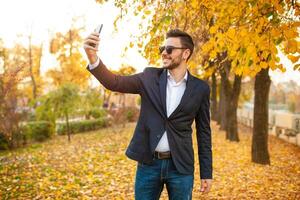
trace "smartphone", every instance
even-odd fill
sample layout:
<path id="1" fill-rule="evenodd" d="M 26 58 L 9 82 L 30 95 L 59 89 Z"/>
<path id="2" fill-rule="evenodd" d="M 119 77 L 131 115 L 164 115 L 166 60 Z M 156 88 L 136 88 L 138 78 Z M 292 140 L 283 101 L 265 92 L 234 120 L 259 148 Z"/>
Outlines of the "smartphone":
<path id="1" fill-rule="evenodd" d="M 100 34 L 98 35 L 100 36 L 101 31 L 103 27 L 103 24 L 102 24 L 98 26 L 97 27 L 94 31 Z M 91 46 L 95 47 L 94 43 L 93 45 L 92 43 Z"/>
<path id="2" fill-rule="evenodd" d="M 100 34 L 103 27 L 103 24 L 99 25 L 95 30 L 95 32 L 98 32 Z"/>

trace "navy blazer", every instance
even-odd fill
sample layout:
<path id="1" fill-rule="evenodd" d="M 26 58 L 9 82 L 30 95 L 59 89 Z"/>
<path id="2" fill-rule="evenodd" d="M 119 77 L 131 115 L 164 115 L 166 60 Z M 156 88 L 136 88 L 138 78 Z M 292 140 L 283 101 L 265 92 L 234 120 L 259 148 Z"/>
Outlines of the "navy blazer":
<path id="1" fill-rule="evenodd" d="M 181 173 L 186 174 L 194 174 L 194 154 L 192 142 L 192 130 L 191 126 L 194 120 L 196 124 L 196 131 L 200 169 L 200 175 L 201 179 L 212 179 L 212 159 L 210 117 L 210 90 L 209 86 L 206 82 L 191 75 L 189 71 L 185 90 L 179 105 L 169 117 L 167 116 L 166 105 L 166 96 L 167 74 L 166 69 L 149 67 L 145 68 L 143 72 L 127 76 L 116 75 L 109 71 L 101 60 L 99 66 L 91 70 L 87 68 L 100 82 L 107 89 L 123 93 L 128 93 L 139 94 L 141 97 L 141 106 L 139 118 L 132 138 L 126 151 L 126 155 L 133 160 L 147 164 L 151 164 L 153 160 L 153 154 L 157 145 L 166 129 L 172 158 L 177 170 Z"/>

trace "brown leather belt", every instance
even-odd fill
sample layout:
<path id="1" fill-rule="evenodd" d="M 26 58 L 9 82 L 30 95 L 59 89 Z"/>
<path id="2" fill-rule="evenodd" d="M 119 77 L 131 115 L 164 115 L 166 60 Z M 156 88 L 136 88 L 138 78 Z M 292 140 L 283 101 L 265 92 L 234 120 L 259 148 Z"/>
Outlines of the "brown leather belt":
<path id="1" fill-rule="evenodd" d="M 164 152 L 159 152 L 155 151 L 154 153 L 154 157 L 157 159 L 166 159 L 171 158 L 171 152 L 170 151 Z"/>

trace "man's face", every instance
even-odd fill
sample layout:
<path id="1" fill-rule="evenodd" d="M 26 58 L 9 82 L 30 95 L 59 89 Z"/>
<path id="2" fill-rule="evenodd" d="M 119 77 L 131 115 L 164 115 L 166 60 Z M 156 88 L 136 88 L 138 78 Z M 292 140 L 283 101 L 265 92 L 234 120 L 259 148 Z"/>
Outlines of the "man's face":
<path id="1" fill-rule="evenodd" d="M 172 53 L 168 54 L 166 50 L 164 50 L 161 54 L 161 56 L 163 68 L 170 69 L 170 70 L 176 68 L 183 62 L 184 62 L 184 51 L 187 51 L 187 49 L 172 49 Z M 182 47 L 181 43 L 179 38 L 175 38 L 169 37 L 171 38 L 166 39 L 165 46 Z"/>

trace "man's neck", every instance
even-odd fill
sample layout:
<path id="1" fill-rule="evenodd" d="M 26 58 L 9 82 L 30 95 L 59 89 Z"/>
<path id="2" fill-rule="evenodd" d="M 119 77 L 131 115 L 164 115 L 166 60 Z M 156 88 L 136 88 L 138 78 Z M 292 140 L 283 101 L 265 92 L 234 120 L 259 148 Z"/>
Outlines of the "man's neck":
<path id="1" fill-rule="evenodd" d="M 187 65 L 181 65 L 176 68 L 169 70 L 170 73 L 174 79 L 176 83 L 180 81 L 184 78 L 185 74 L 187 71 Z"/>

